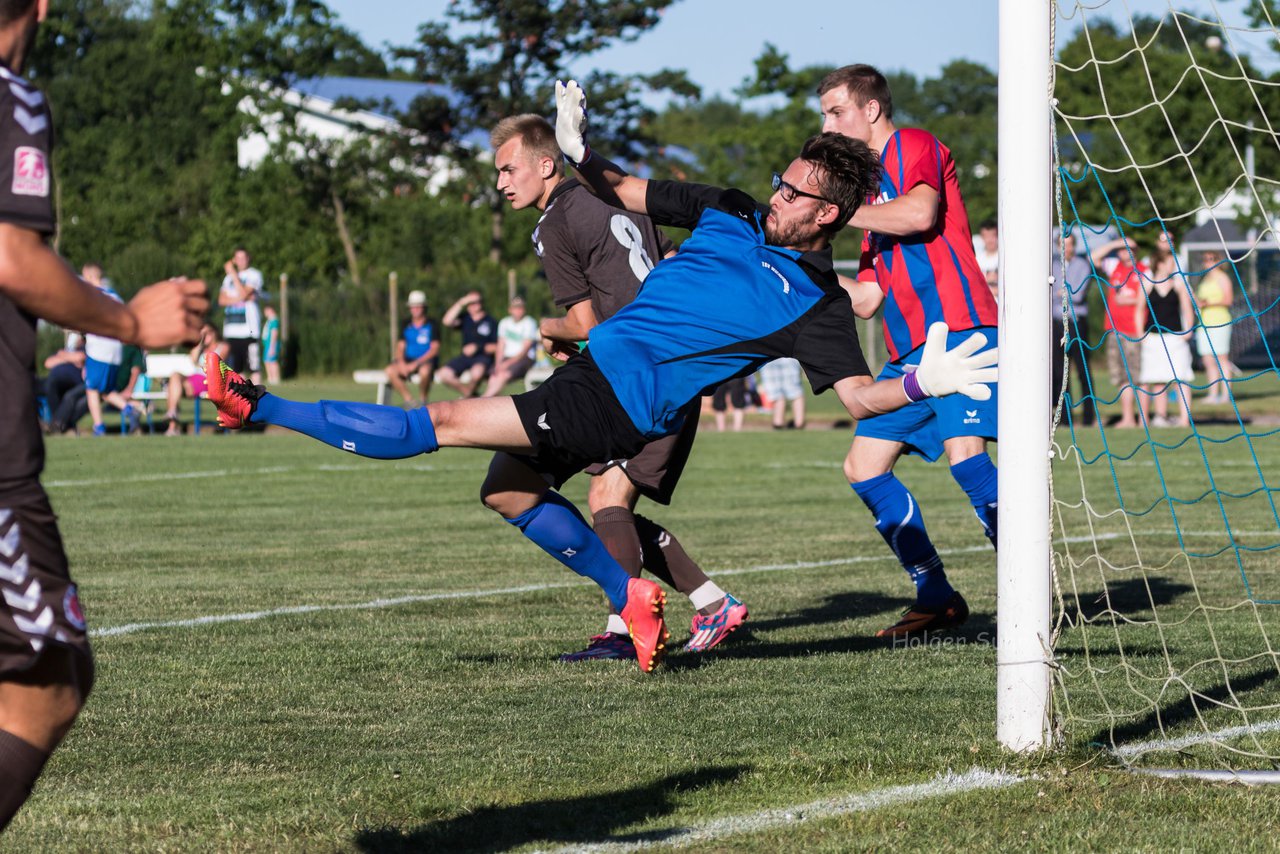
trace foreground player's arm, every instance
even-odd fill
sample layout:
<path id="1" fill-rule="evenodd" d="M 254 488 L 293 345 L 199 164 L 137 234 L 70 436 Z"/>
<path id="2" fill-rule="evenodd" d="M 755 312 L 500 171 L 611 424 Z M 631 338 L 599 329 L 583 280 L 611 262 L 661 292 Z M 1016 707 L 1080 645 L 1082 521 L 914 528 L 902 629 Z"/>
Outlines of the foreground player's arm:
<path id="1" fill-rule="evenodd" d="M 577 343 L 588 339 L 590 330 L 598 324 L 590 300 L 583 300 L 570 306 L 564 317 L 546 318 L 542 320 L 539 327 L 540 335 L 545 339 L 563 343 Z"/>
<path id="2" fill-rule="evenodd" d="M 29 313 L 61 326 L 137 344 L 145 349 L 166 347 L 197 339 L 209 305 L 204 281 L 196 280 L 171 280 L 145 287 L 126 305 L 116 302 L 94 287 L 82 281 L 48 245 L 39 232 L 0 221 L 0 291 Z"/>
<path id="3" fill-rule="evenodd" d="M 556 102 L 557 108 L 556 137 L 561 149 L 582 182 L 591 192 L 610 205 L 646 215 L 647 180 L 628 175 L 618 166 L 590 150 L 585 141 L 586 121 L 586 104 L 584 92 L 575 80 L 566 82 L 556 81 Z"/>
<path id="4" fill-rule="evenodd" d="M 856 316 L 863 319 L 873 318 L 883 302 L 884 294 L 877 282 L 873 280 L 864 280 L 851 278 L 843 275 L 838 275 L 838 279 L 841 286 L 849 295 Z"/>
<path id="5" fill-rule="evenodd" d="M 863 419 L 886 413 L 923 399 L 961 393 L 977 400 L 988 400 L 992 392 L 987 384 L 997 382 L 998 349 L 976 352 L 988 342 L 983 333 L 975 333 L 951 350 L 945 349 L 949 330 L 944 323 L 935 323 L 930 327 L 918 369 L 902 378 L 876 381 L 865 375 L 844 378 L 834 384 L 837 395 L 849 413 L 856 419 Z"/>
<path id="6" fill-rule="evenodd" d="M 928 231 L 936 226 L 939 204 L 938 190 L 926 184 L 918 184 L 902 196 L 880 204 L 869 204 L 860 206 L 847 225 L 887 236 L 903 237 Z"/>

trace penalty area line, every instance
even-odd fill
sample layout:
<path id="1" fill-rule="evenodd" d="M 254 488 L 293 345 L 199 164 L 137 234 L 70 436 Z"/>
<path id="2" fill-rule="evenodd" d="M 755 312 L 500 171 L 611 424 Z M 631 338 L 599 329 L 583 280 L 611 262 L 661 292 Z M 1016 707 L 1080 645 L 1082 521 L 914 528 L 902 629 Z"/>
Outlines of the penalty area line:
<path id="1" fill-rule="evenodd" d="M 194 628 L 216 624 L 250 622 L 282 616 L 354 610 L 374 610 L 435 601 L 482 598 L 570 588 L 591 585 L 590 580 L 576 580 L 525 585 L 504 588 L 480 589 L 381 598 L 355 603 L 297 605 L 247 612 L 200 616 L 177 620 L 137 622 L 89 630 L 89 635 L 94 638 L 115 637 L 146 631 L 175 628 Z M 892 554 L 817 561 L 798 562 L 716 570 L 714 576 L 742 575 L 754 573 L 798 571 L 896 560 Z M 938 551 L 942 557 L 991 550 L 989 545 Z"/>
<path id="2" fill-rule="evenodd" d="M 981 790 L 1002 789 L 1025 782 L 1026 778 L 1002 772 L 975 768 L 962 774 L 946 773 L 927 783 L 889 787 L 864 793 L 819 800 L 800 805 L 717 819 L 692 825 L 638 833 L 623 839 L 581 844 L 553 849 L 553 854 L 619 854 L 661 847 L 681 847 L 718 843 L 731 837 L 858 813 L 869 812 L 907 803 Z"/>

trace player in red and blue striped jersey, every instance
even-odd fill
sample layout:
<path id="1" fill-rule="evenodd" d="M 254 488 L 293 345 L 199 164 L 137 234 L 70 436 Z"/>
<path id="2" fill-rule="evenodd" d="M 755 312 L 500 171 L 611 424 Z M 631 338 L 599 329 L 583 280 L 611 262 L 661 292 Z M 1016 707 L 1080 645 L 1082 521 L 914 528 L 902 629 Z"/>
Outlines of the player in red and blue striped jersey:
<path id="1" fill-rule="evenodd" d="M 997 308 L 974 253 L 971 231 L 951 153 L 935 136 L 921 129 L 898 129 L 894 124 L 891 92 L 883 75 L 869 65 L 849 65 L 830 73 L 819 85 L 824 131 L 844 133 L 880 152 L 882 167 L 880 196 L 860 209 L 848 224 L 865 231 L 857 283 L 848 283 L 857 313 L 867 317 L 882 305 L 884 334 L 891 360 L 879 375 L 881 379 L 897 377 L 916 369 L 929 325 L 943 320 L 960 339 L 980 329 L 993 347 L 996 341 Z M 996 438 L 997 395 L 987 401 L 929 400 L 860 423 L 844 467 L 851 486 L 875 516 L 876 526 L 915 583 L 917 600 L 896 624 L 877 633 L 881 636 L 899 636 L 960 625 L 968 617 L 968 606 L 947 580 L 941 559 L 928 536 L 917 501 L 892 471 L 902 453 L 917 453 L 932 462 L 946 453 L 954 477 L 968 496 L 987 537 L 996 544 L 997 475 L 985 443 Z"/>

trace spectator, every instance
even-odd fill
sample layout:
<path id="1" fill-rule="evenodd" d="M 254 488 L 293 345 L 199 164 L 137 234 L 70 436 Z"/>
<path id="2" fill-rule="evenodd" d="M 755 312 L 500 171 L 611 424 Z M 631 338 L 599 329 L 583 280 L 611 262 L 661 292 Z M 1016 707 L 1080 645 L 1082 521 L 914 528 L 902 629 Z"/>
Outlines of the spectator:
<path id="1" fill-rule="evenodd" d="M 993 219 L 986 219 L 979 225 L 979 234 L 973 240 L 976 258 L 993 297 L 998 297 L 998 274 L 999 266 L 998 227 L 997 221 Z"/>
<path id="2" fill-rule="evenodd" d="M 1195 329 L 1196 343 L 1206 374 L 1206 403 L 1229 403 L 1229 381 L 1236 370 L 1230 359 L 1233 293 L 1232 276 L 1221 266 L 1225 257 L 1221 252 L 1207 251 L 1201 254 L 1205 271 L 1196 290 L 1196 301 L 1200 310 L 1200 325 Z"/>
<path id="3" fill-rule="evenodd" d="M 260 300 L 263 287 L 263 278 L 260 271 L 251 266 L 251 255 L 242 247 L 237 247 L 231 259 L 224 264 L 225 275 L 218 298 L 218 304 L 224 308 L 223 336 L 229 348 L 227 363 L 239 373 L 249 372 L 255 384 L 261 382 L 261 355 L 259 343 L 261 327 Z"/>
<path id="4" fill-rule="evenodd" d="M 741 377 L 728 380 L 716 387 L 712 397 L 712 408 L 714 412 L 716 427 L 719 432 L 724 432 L 726 428 L 726 407 L 732 410 L 732 430 L 739 433 L 743 426 L 747 401 L 746 380 Z"/>
<path id="5" fill-rule="evenodd" d="M 1051 406 L 1056 406 L 1062 394 L 1064 378 L 1070 391 L 1070 381 L 1063 371 L 1068 361 L 1080 385 L 1079 396 L 1073 396 L 1073 401 L 1080 403 L 1080 422 L 1086 426 L 1092 425 L 1096 417 L 1096 409 L 1087 362 L 1086 342 L 1090 340 L 1088 309 L 1088 297 L 1090 282 L 1094 280 L 1094 268 L 1089 259 L 1076 253 L 1076 236 L 1068 233 L 1063 239 L 1063 255 L 1054 259 L 1050 272 L 1057 283 L 1051 303 L 1051 336 L 1053 360 L 1051 377 L 1052 387 Z M 1068 306 L 1068 314 L 1064 315 L 1064 296 Z M 1064 335 L 1069 335 L 1064 350 L 1063 343 Z"/>
<path id="6" fill-rule="evenodd" d="M 46 359 L 44 365 L 49 372 L 45 379 L 41 382 L 39 392 L 45 399 L 50 418 L 46 426 L 49 433 L 62 433 L 69 427 L 56 418 L 63 399 L 68 393 L 84 389 L 83 371 L 85 359 L 83 336 L 76 332 L 67 332 L 64 347 Z"/>
<path id="7" fill-rule="evenodd" d="M 106 400 L 125 413 L 131 432 L 137 425 L 137 413 L 116 393 L 117 377 L 124 355 L 124 345 L 116 339 L 91 334 L 86 336 L 84 375 L 88 410 L 93 422 L 93 436 L 104 436 L 106 432 L 103 416 L 102 403 Z M 117 302 L 123 302 L 104 277 L 100 264 L 89 262 L 82 267 L 81 275 L 83 279 Z"/>
<path id="8" fill-rule="evenodd" d="M 262 356 L 266 371 L 268 385 L 278 385 L 281 381 L 281 375 L 280 360 L 282 351 L 281 328 L 279 319 L 273 306 L 267 305 L 262 309 L 265 320 L 262 331 Z"/>
<path id="9" fill-rule="evenodd" d="M 221 341 L 215 328 L 207 323 L 201 329 L 201 339 L 191 351 L 192 373 L 186 374 L 179 372 L 171 375 L 167 387 L 167 406 L 166 417 L 168 424 L 165 436 L 181 436 L 182 430 L 178 415 L 178 408 L 184 396 L 195 400 L 206 392 L 206 377 L 201 367 L 205 352 L 212 349 L 225 359 L 229 349 L 225 342 Z"/>
<path id="10" fill-rule="evenodd" d="M 1110 381 L 1118 390 L 1122 414 L 1116 426 L 1123 428 L 1139 427 L 1136 415 L 1134 382 L 1141 372 L 1140 330 L 1136 320 L 1136 307 L 1143 299 L 1143 280 L 1149 277 L 1149 268 L 1141 258 L 1139 244 L 1132 238 L 1121 237 L 1103 244 L 1093 254 L 1094 263 L 1107 273 L 1108 283 L 1105 293 L 1105 309 L 1104 334 L 1107 338 L 1107 362 Z"/>
<path id="11" fill-rule="evenodd" d="M 464 398 L 474 396 L 479 383 L 489 374 L 497 347 L 497 322 L 485 310 L 481 293 L 472 290 L 455 302 L 446 312 L 441 321 L 447 327 L 460 329 L 462 334 L 462 345 L 461 354 L 448 362 L 439 372 L 438 378 L 442 383 L 458 392 Z"/>
<path id="12" fill-rule="evenodd" d="M 426 294 L 420 290 L 414 290 L 408 296 L 407 303 L 410 313 L 410 320 L 404 328 L 401 338 L 397 341 L 395 359 L 386 367 L 386 374 L 392 386 L 401 396 L 406 406 L 416 404 L 405 382 L 417 373 L 420 395 L 420 405 L 427 405 L 438 362 L 439 341 L 434 322 L 428 317 Z"/>
<path id="13" fill-rule="evenodd" d="M 759 375 L 764 397 L 770 401 L 772 412 L 772 425 L 774 430 L 791 429 L 804 429 L 806 421 L 805 399 L 801 379 L 801 367 L 798 361 L 792 358 L 781 358 L 768 363 L 761 368 Z M 786 407 L 789 400 L 792 407 L 792 419 L 789 423 L 786 419 Z"/>
<path id="14" fill-rule="evenodd" d="M 1192 300 L 1189 289 L 1179 272 L 1167 235 L 1162 234 L 1152 258 L 1151 274 L 1143 284 L 1144 298 L 1139 300 L 1135 312 L 1135 326 L 1144 333 L 1141 343 L 1141 367 L 1139 378 L 1145 392 L 1140 401 L 1143 422 L 1155 427 L 1168 426 L 1168 389 L 1170 383 L 1176 383 L 1181 412 L 1178 426 L 1190 427 L 1190 392 L 1181 385 L 1193 381 L 1189 338 L 1195 324 Z M 1147 397 L 1154 398 L 1154 418 L 1147 420 Z"/>
<path id="15" fill-rule="evenodd" d="M 489 398 L 498 395 L 508 383 L 523 378 L 533 365 L 540 336 L 537 321 L 527 315 L 525 303 L 521 297 L 514 297 L 509 306 L 509 315 L 499 322 L 497 334 L 500 350 L 484 395 Z"/>

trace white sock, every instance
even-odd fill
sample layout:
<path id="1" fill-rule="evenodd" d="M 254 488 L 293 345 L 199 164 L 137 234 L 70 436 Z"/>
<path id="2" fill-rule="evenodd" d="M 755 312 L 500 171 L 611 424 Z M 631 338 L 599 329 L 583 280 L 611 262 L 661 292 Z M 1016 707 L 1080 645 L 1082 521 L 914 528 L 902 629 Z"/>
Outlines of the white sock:
<path id="1" fill-rule="evenodd" d="M 709 580 L 691 593 L 688 598 L 695 609 L 700 610 L 724 598 L 727 594 L 712 581 Z"/>
<path id="2" fill-rule="evenodd" d="M 629 632 L 625 622 L 619 614 L 611 614 L 608 619 L 606 627 L 606 632 L 610 632 L 621 635 L 628 636 Z"/>

